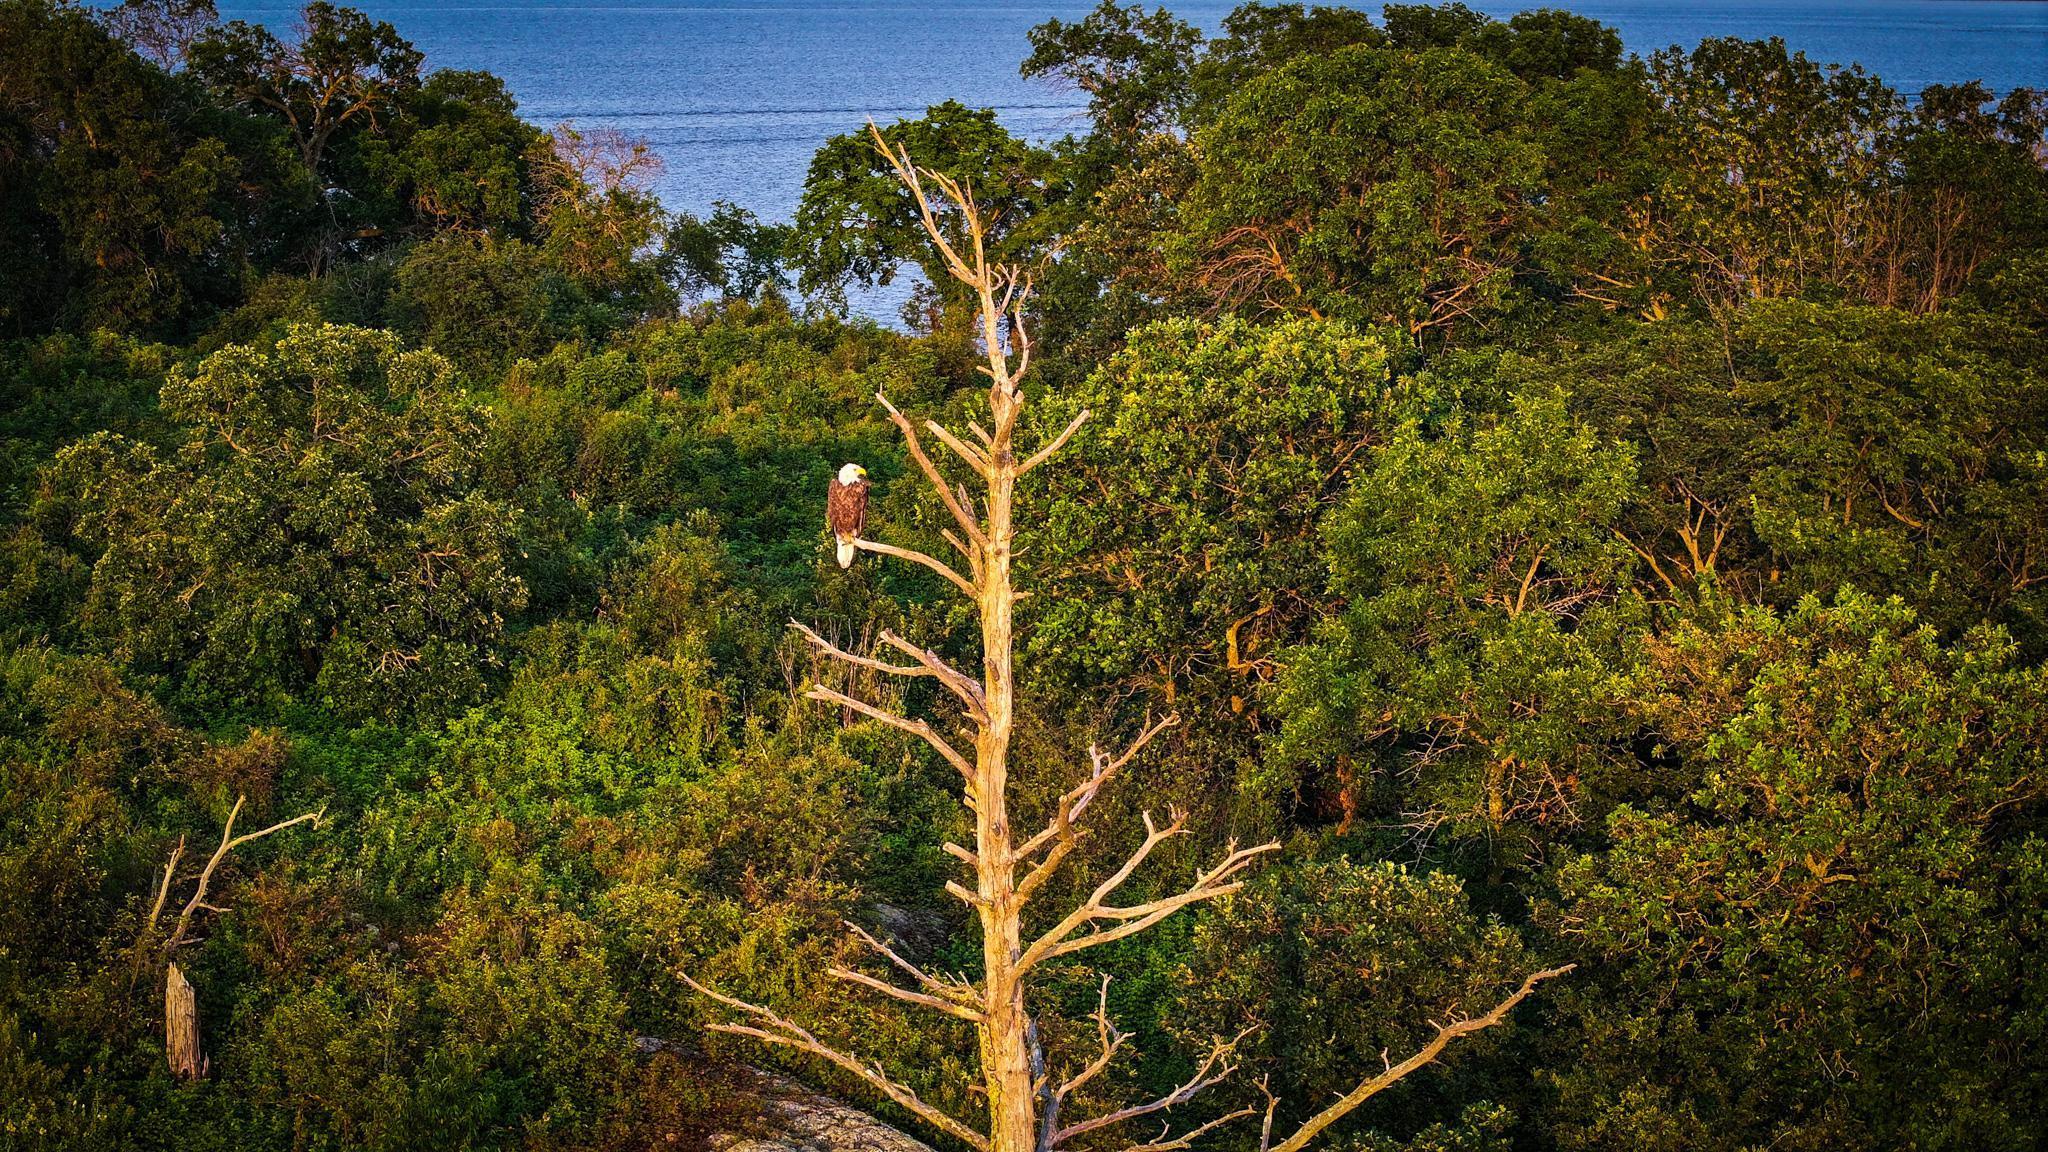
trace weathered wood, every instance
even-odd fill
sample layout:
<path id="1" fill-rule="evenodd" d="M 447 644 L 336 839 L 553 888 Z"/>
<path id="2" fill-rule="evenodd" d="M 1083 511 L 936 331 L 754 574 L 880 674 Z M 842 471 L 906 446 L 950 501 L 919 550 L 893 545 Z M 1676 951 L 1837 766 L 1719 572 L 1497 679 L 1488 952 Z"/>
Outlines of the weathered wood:
<path id="1" fill-rule="evenodd" d="M 195 990 L 177 965 L 172 963 L 167 966 L 165 986 L 165 1020 L 167 1057 L 172 1073 L 182 1079 L 195 1080 L 204 1076 L 208 1069 L 208 1062 L 201 1049 Z"/>

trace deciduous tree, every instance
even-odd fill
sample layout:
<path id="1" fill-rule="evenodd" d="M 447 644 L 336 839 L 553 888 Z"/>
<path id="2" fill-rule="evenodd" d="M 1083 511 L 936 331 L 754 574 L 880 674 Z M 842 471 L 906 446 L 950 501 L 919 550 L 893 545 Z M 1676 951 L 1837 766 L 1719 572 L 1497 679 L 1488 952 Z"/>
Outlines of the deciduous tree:
<path id="1" fill-rule="evenodd" d="M 497 658 L 496 645 L 525 592 L 506 566 L 511 527 L 508 511 L 472 487 L 484 416 L 461 390 L 451 364 L 432 352 L 406 351 L 390 334 L 335 326 L 298 326 L 273 347 L 230 346 L 165 383 L 164 406 L 184 427 L 172 452 L 106 432 L 68 448 L 51 467 L 46 497 L 96 563 L 85 612 L 87 631 L 108 650 L 176 677 L 191 697 L 259 705 L 311 689 L 343 713 L 357 715 L 452 703 L 473 693 Z"/>
<path id="2" fill-rule="evenodd" d="M 2030 1139 L 2040 1122 L 2042 1068 L 2031 1056 L 2048 1026 L 2038 964 L 2044 872 L 2040 746 L 2048 734 L 2048 686 L 2039 668 L 2016 664 L 2011 640 L 1987 628 L 1945 645 L 1904 606 L 1848 591 L 1828 602 L 1810 597 L 1789 610 L 1710 612 L 1654 641 L 1627 708 L 1652 730 L 1681 782 L 1608 815 L 1604 845 L 1564 854 L 1544 922 L 1594 961 L 1591 984 L 1566 996 L 1587 1040 L 1567 1067 L 1546 1075 L 1564 1095 L 1559 1140 L 1565 1148 L 1986 1147 Z"/>

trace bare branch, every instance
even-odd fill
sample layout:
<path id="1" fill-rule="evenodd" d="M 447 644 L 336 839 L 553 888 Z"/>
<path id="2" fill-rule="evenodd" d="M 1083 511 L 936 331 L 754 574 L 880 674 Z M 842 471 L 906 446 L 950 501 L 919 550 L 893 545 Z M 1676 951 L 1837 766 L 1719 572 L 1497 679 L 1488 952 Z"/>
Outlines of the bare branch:
<path id="1" fill-rule="evenodd" d="M 852 969 L 833 965 L 827 969 L 827 974 L 836 978 L 869 987 L 905 1002 L 916 1004 L 977 1025 L 986 1019 L 983 1013 L 940 997 L 905 989 Z"/>
<path id="2" fill-rule="evenodd" d="M 1262 1121 L 1259 1148 L 1259 1152 L 1270 1152 L 1273 1123 L 1280 1100 L 1271 1092 L 1268 1078 L 1262 1076 L 1257 1086 L 1266 1100 Z"/>
<path id="3" fill-rule="evenodd" d="M 961 502 L 941 471 L 926 452 L 914 426 L 879 390 L 876 397 L 900 432 L 912 457 L 932 487 L 938 492 L 959 525 L 969 538 L 985 546 L 987 538 L 979 521 Z"/>
<path id="4" fill-rule="evenodd" d="M 1071 830 L 1058 840 L 1040 861 L 1025 876 L 1017 885 L 1017 897 L 1020 903 L 1027 900 L 1054 875 L 1059 867 L 1079 843 L 1081 832 Z"/>
<path id="5" fill-rule="evenodd" d="M 1106 974 L 1102 977 L 1098 998 L 1098 1007 L 1092 1017 L 1097 1026 L 1099 1051 L 1097 1056 L 1077 1073 L 1062 1083 L 1054 1092 L 1055 1098 L 1062 1100 L 1106 1070 L 1130 1038 L 1130 1034 L 1120 1031 L 1108 1015 L 1106 997 L 1112 977 Z"/>
<path id="6" fill-rule="evenodd" d="M 989 901 L 978 893 L 966 888 L 957 881 L 948 879 L 944 886 L 944 890 L 972 907 L 980 908 L 987 905 Z"/>
<path id="7" fill-rule="evenodd" d="M 1113 906 L 1106 902 L 1160 843 L 1184 831 L 1184 816 L 1177 812 L 1166 829 L 1155 828 L 1149 813 L 1143 816 L 1148 835 L 1120 868 L 1097 887 L 1087 900 L 1025 950 L 1017 965 L 1026 971 L 1047 960 L 1111 942 L 1141 932 L 1185 906 L 1231 894 L 1242 885 L 1229 879 L 1250 865 L 1259 855 L 1279 849 L 1278 841 L 1243 850 L 1230 845 L 1223 860 L 1198 876 L 1187 889 L 1173 896 L 1132 906 Z M 1118 926 L 1075 935 L 1083 927 L 1096 920 L 1119 920 Z"/>
<path id="8" fill-rule="evenodd" d="M 871 137 L 917 205 L 925 231 L 940 254 L 950 276 L 974 290 L 978 298 L 978 312 L 988 364 L 983 371 L 992 378 L 991 399 L 1011 404 L 1006 420 L 1000 412 L 988 456 L 993 460 L 1006 452 L 1019 396 L 1018 384 L 1029 362 L 1029 337 L 1022 323 L 1021 303 L 1029 293 L 1029 282 L 1014 267 L 988 264 L 985 226 L 973 197 L 971 186 L 934 170 L 917 167 L 910 159 L 907 148 L 890 145 L 871 121 Z M 923 184 L 929 180 L 959 212 L 971 250 L 971 261 L 944 234 Z M 1001 321 L 1007 310 L 1018 309 L 1012 325 L 1018 344 L 1019 362 L 1013 371 L 1003 348 Z M 1000 302 L 995 294 L 999 286 L 1004 289 Z"/>
<path id="9" fill-rule="evenodd" d="M 970 595 L 974 595 L 974 585 L 964 577 L 943 562 L 922 552 L 898 547 L 862 538 L 857 538 L 853 541 L 855 548 L 907 560 L 923 565 L 941 575 L 958 588 Z"/>
<path id="10" fill-rule="evenodd" d="M 907 719 L 822 685 L 815 685 L 806 692 L 806 697 L 813 700 L 840 704 L 886 724 L 922 738 L 944 757 L 960 772 L 971 779 L 973 774 L 973 766 L 925 721 Z"/>
<path id="11" fill-rule="evenodd" d="M 135 939 L 129 983 L 131 990 L 140 977 L 147 954 L 147 947 L 159 921 L 175 878 L 175 871 L 186 849 L 186 837 L 181 835 L 164 867 L 150 911 Z"/>
<path id="12" fill-rule="evenodd" d="M 1167 1133 L 1170 1129 L 1163 1128 L 1160 1137 L 1150 1142 L 1131 1146 L 1124 1152 L 1170 1152 L 1187 1148 L 1204 1135 L 1244 1117 L 1256 1114 L 1261 1110 L 1256 1107 L 1247 1105 L 1236 1110 L 1219 1116 L 1179 1135 L 1169 1138 Z"/>
<path id="13" fill-rule="evenodd" d="M 1058 436 L 1031 456 L 1019 467 L 1018 472 L 1020 476 L 1030 472 L 1055 454 L 1076 433 L 1091 414 L 1090 410 L 1082 409 Z"/>
<path id="14" fill-rule="evenodd" d="M 960 980 L 944 980 L 926 973 L 862 928 L 849 921 L 845 925 L 875 951 L 936 995 L 964 1005 L 973 1005 L 979 1001 L 979 995 L 973 987 Z"/>
<path id="15" fill-rule="evenodd" d="M 1179 723 L 1178 713 L 1170 713 L 1157 721 L 1149 721 L 1123 753 L 1111 759 L 1096 746 L 1089 748 L 1092 770 L 1090 776 L 1064 794 L 1056 804 L 1055 812 L 1045 828 L 1035 834 L 1018 849 L 1019 858 L 1027 857 L 1055 839 L 1060 838 L 1086 810 L 1100 791 L 1119 771 L 1159 734 Z"/>
<path id="16" fill-rule="evenodd" d="M 1222 1082 L 1235 1073 L 1237 1066 L 1235 1056 L 1237 1047 L 1252 1030 L 1247 1029 L 1228 1039 L 1219 1037 L 1212 1039 L 1212 1047 L 1188 1079 L 1165 1095 L 1068 1126 L 1056 1132 L 1051 1141 L 1055 1149 L 1075 1137 L 1173 1107 Z M 1183 1140 L 1192 1140 L 1195 1136 L 1240 1115 L 1249 1114 L 1247 1110 L 1211 1123 L 1186 1135 Z M 1163 1132 L 1160 1141 L 1170 1147 L 1183 1146 L 1167 1140 Z"/>
<path id="17" fill-rule="evenodd" d="M 710 1025 L 715 1030 L 805 1051 L 824 1059 L 859 1078 L 934 1127 L 978 1150 L 988 1149 L 988 1138 L 919 1098 L 913 1090 L 889 1078 L 879 1068 L 825 1044 L 804 1029 L 771 1010 L 719 993 L 701 984 L 686 973 L 678 973 L 683 981 L 696 991 L 726 1007 L 762 1021 L 762 1028 L 724 1022 Z"/>
<path id="18" fill-rule="evenodd" d="M 831 643 L 811 628 L 792 618 L 789 625 L 827 655 L 853 665 L 889 674 L 911 677 L 928 676 L 932 674 L 929 670 L 920 666 L 908 666 L 896 665 L 854 654 Z"/>
<path id="19" fill-rule="evenodd" d="M 1318 1134 L 1380 1092 L 1419 1068 L 1431 1063 L 1452 1041 L 1502 1023 L 1513 1008 L 1529 996 L 1540 982 L 1562 976 L 1574 969 L 1574 964 L 1531 973 L 1517 990 L 1484 1015 L 1439 1026 L 1434 1036 L 1421 1049 L 1397 1064 L 1388 1065 L 1382 1073 L 1368 1079 L 1307 1121 L 1292 1136 L 1272 1147 L 1266 1152 L 1298 1152 Z"/>
<path id="20" fill-rule="evenodd" d="M 951 273 L 957 278 L 971 282 L 974 274 L 941 230 L 922 186 L 921 171 L 910 159 L 907 147 L 899 148 L 891 146 L 883 136 L 878 126 L 870 121 L 870 134 L 875 145 L 888 161 L 900 180 L 911 193 L 918 206 L 924 228 Z M 940 176 L 942 190 L 957 190 L 957 185 Z"/>
<path id="21" fill-rule="evenodd" d="M 215 870 L 234 848 L 307 821 L 317 821 L 324 816 L 324 809 L 290 818 L 257 831 L 239 836 L 232 835 L 233 826 L 247 798 L 239 795 L 224 825 L 221 842 L 200 873 L 194 893 L 182 910 L 171 934 L 163 946 L 166 953 L 171 952 L 184 945 L 193 915 L 203 908 L 212 908 L 205 901 Z M 165 888 L 169 882 L 169 868 L 166 869 Z M 181 839 L 179 851 L 184 847 Z"/>
<path id="22" fill-rule="evenodd" d="M 1098 996 L 1098 1007 L 1091 1017 L 1097 1025 L 1098 1053 L 1087 1065 L 1058 1085 L 1043 1092 L 1044 1109 L 1039 1121 L 1039 1152 L 1050 1152 L 1055 1146 L 1061 1111 L 1071 1094 L 1106 1070 L 1131 1037 L 1118 1029 L 1108 1015 L 1106 999 L 1111 977 L 1106 974 L 1102 978 Z"/>
<path id="23" fill-rule="evenodd" d="M 1031 283 L 1027 278 L 1011 312 L 1011 332 L 1018 360 L 1009 375 L 1012 381 L 1021 380 L 1028 371 L 1035 346 L 1028 329 L 1022 303 L 1031 293 Z"/>
<path id="24" fill-rule="evenodd" d="M 1112 758 L 1093 745 L 1089 749 L 1092 771 L 1089 777 L 1060 797 L 1046 826 L 1027 840 L 1018 850 L 1017 858 L 1024 861 L 1050 843 L 1051 848 L 1018 885 L 1019 899 L 1027 899 L 1052 876 L 1078 843 L 1077 822 L 1115 774 L 1160 733 L 1178 723 L 1178 715 L 1171 713 L 1157 722 L 1149 722 L 1122 754 Z"/>
<path id="25" fill-rule="evenodd" d="M 899 665 L 856 654 L 838 647 L 804 624 L 792 619 L 790 625 L 825 654 L 850 664 L 884 673 L 914 678 L 925 677 L 937 679 L 953 692 L 968 706 L 970 718 L 980 723 L 984 716 L 984 702 L 980 685 L 944 662 L 937 654 L 912 644 L 886 630 L 881 637 L 884 642 L 916 658 L 917 665 Z"/>
<path id="26" fill-rule="evenodd" d="M 182 834 L 164 867 L 159 887 L 146 923 L 147 928 L 153 929 L 158 920 L 165 905 L 168 894 L 173 882 L 175 870 L 185 850 L 186 839 Z"/>
<path id="27" fill-rule="evenodd" d="M 885 630 L 879 635 L 882 642 L 912 657 L 970 706 L 972 714 L 978 723 L 985 717 L 986 701 L 985 690 L 981 684 L 947 663 L 936 652 L 909 642 L 891 630 Z"/>
<path id="28" fill-rule="evenodd" d="M 950 529 L 941 529 L 941 536 L 969 561 L 971 572 L 979 562 L 979 555 L 974 551 L 955 533 Z"/>
<path id="29" fill-rule="evenodd" d="M 986 475 L 993 465 L 986 454 L 958 439 L 955 435 L 933 420 L 927 419 L 924 426 L 980 475 Z"/>

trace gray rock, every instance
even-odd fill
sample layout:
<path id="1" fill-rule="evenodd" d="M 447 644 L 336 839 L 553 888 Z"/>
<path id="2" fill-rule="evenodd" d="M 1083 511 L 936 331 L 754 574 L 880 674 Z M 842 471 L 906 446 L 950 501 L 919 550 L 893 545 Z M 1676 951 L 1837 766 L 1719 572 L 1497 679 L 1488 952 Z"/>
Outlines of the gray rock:
<path id="1" fill-rule="evenodd" d="M 761 1133 L 715 1135 L 710 1142 L 715 1152 L 934 1152 L 928 1145 L 860 1111 L 774 1074 L 751 1069 L 749 1078 L 758 1083 L 762 1104 Z"/>
<path id="2" fill-rule="evenodd" d="M 774 1073 L 744 1066 L 734 1069 L 745 1093 L 760 1107 L 757 1118 L 748 1124 L 749 1132 L 715 1134 L 708 1140 L 714 1152 L 934 1152 L 929 1146 L 867 1114 Z M 643 1057 L 665 1052 L 689 1059 L 702 1059 L 695 1046 L 679 1040 L 644 1035 L 634 1037 L 635 1052 Z"/>

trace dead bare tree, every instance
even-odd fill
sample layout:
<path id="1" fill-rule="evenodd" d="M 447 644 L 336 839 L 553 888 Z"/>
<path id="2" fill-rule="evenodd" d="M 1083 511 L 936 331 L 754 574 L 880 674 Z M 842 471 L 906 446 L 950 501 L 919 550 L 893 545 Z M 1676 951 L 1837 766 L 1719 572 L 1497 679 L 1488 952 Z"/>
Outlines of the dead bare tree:
<path id="1" fill-rule="evenodd" d="M 239 795 L 225 822 L 219 844 L 195 878 L 193 890 L 169 930 L 153 948 L 166 964 L 165 991 L 166 1053 L 173 1073 L 188 1080 L 204 1076 L 209 1063 L 203 1054 L 200 1042 L 195 990 L 175 961 L 176 951 L 192 941 L 190 933 L 198 913 L 223 911 L 207 900 L 216 870 L 235 848 L 304 822 L 317 823 L 324 815 L 324 809 L 283 820 L 254 832 L 236 836 L 233 828 L 247 798 Z M 149 914 L 143 923 L 137 950 L 137 975 L 144 955 L 158 938 L 158 926 L 177 877 L 177 870 L 185 849 L 185 840 L 181 837 L 164 867 Z"/>
<path id="2" fill-rule="evenodd" d="M 1023 308 L 1031 286 L 1020 268 L 989 263 L 972 188 L 912 163 L 906 149 L 891 147 L 871 125 L 873 139 L 919 207 L 926 231 L 951 275 L 974 292 L 988 378 L 989 425 L 969 424 L 972 443 L 932 420 L 917 424 L 878 394 L 919 470 L 955 522 L 943 535 L 964 561 L 965 569 L 923 552 L 863 539 L 858 548 L 925 566 L 973 599 L 980 624 L 983 666 L 977 680 L 937 653 L 886 630 L 879 635 L 887 657 L 846 651 L 800 623 L 792 625 L 826 656 L 868 671 L 935 680 L 957 698 L 974 743 L 966 750 L 927 720 L 907 717 L 820 684 L 806 694 L 921 738 L 961 775 L 964 803 L 975 818 L 975 845 L 942 845 L 973 871 L 973 887 L 949 880 L 945 889 L 973 909 L 981 928 L 983 968 L 979 981 L 933 975 L 856 926 L 847 926 L 909 985 L 838 967 L 830 975 L 974 1026 L 987 1116 L 972 1122 L 950 1115 L 889 1076 L 880 1064 L 843 1052 L 773 1010 L 706 988 L 684 972 L 687 984 L 737 1015 L 714 1029 L 809 1053 L 857 1077 L 939 1131 L 983 1152 L 1053 1152 L 1084 1136 L 1165 1112 L 1224 1082 L 1237 1070 L 1239 1037 L 1217 1039 L 1189 1079 L 1162 1097 L 1072 1120 L 1065 1113 L 1077 1090 L 1103 1074 L 1130 1040 L 1107 1017 L 1106 994 L 1096 1016 L 1099 1051 L 1063 1076 L 1049 1073 L 1029 1004 L 1031 978 L 1049 962 L 1143 932 L 1181 909 L 1236 892 L 1245 869 L 1280 845 L 1229 846 L 1175 895 L 1123 904 L 1116 895 L 1162 844 L 1187 832 L 1183 813 L 1173 812 L 1163 825 L 1145 813 L 1143 841 L 1077 905 L 1037 933 L 1027 932 L 1027 908 L 1078 845 L 1093 803 L 1131 760 L 1178 717 L 1150 720 L 1129 745 L 1113 753 L 1091 746 L 1085 776 L 1059 797 L 1043 827 L 1024 835 L 1013 828 L 1008 794 L 1011 744 L 1017 706 L 1013 659 L 1013 616 L 1022 593 L 1013 586 L 1016 483 L 1052 458 L 1089 417 L 1085 410 L 1048 442 L 1025 454 L 1015 441 L 1033 347 Z M 1535 972 L 1488 1013 L 1441 1025 L 1420 1051 L 1372 1076 L 1276 1144 L 1271 1130 L 1278 1101 L 1268 1096 L 1261 1145 L 1263 1152 L 1296 1152 L 1324 1129 L 1392 1083 L 1432 1061 L 1454 1040 L 1497 1024 L 1539 984 L 1570 969 Z M 1246 1107 L 1130 1147 L 1132 1152 L 1172 1152 L 1260 1108 Z M 977 492 L 951 482 L 925 446 L 928 433 L 973 475 Z M 950 239 L 926 189 L 934 185 L 959 223 L 960 241 Z"/>

